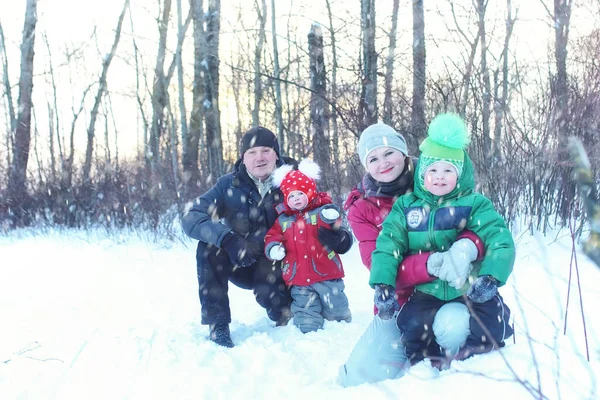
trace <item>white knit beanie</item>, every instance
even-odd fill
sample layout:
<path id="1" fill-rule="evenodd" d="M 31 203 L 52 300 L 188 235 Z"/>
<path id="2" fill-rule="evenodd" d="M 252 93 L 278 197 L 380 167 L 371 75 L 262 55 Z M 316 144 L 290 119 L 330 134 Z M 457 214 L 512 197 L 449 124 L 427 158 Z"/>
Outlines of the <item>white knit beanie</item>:
<path id="1" fill-rule="evenodd" d="M 359 139 L 357 149 L 360 160 L 364 167 L 366 168 L 366 160 L 369 153 L 374 150 L 381 147 L 389 147 L 398 150 L 408 157 L 408 151 L 405 139 L 401 134 L 397 132 L 391 127 L 383 123 L 376 123 L 366 128 L 362 133 Z"/>

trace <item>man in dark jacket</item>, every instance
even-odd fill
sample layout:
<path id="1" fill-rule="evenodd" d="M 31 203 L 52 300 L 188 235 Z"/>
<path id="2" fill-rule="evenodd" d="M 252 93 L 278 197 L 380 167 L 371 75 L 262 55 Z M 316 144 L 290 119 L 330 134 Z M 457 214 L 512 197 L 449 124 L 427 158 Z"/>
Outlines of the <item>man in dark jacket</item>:
<path id="1" fill-rule="evenodd" d="M 274 206 L 282 201 L 280 189 L 272 187 L 272 171 L 283 163 L 296 164 L 294 160 L 280 156 L 278 140 L 271 131 L 263 127 L 254 127 L 244 134 L 240 143 L 240 159 L 236 162 L 234 171 L 219 178 L 213 187 L 195 200 L 183 216 L 182 225 L 186 234 L 199 241 L 196 254 L 202 324 L 210 325 L 210 339 L 221 346 L 233 347 L 229 327 L 231 320 L 228 293 L 228 282 L 242 288 L 253 290 L 258 303 L 265 308 L 269 317 L 277 326 L 286 325 L 291 316 L 289 307 L 291 299 L 281 275 L 281 263 L 267 260 L 264 254 L 264 236 L 276 220 L 277 214 Z"/>

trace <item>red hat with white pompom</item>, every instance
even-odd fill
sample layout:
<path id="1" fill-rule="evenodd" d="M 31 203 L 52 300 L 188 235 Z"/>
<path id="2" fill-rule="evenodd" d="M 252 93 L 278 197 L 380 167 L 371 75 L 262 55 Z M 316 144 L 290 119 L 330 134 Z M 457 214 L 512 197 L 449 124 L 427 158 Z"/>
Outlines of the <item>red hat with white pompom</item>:
<path id="1" fill-rule="evenodd" d="M 316 182 L 320 177 L 320 167 L 313 161 L 309 159 L 303 159 L 299 165 L 298 170 L 294 170 L 293 166 L 286 164 L 276 169 L 273 174 L 273 183 L 275 187 L 280 187 L 285 199 L 287 200 L 290 193 L 294 191 L 300 191 L 307 195 L 308 203 L 313 201 L 317 195 Z"/>

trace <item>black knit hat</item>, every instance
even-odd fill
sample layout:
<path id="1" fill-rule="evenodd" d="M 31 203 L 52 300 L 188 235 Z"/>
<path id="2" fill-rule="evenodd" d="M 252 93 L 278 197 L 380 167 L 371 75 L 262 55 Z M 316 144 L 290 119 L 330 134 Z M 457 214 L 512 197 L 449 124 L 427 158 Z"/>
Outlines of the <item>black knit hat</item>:
<path id="1" fill-rule="evenodd" d="M 243 157 L 244 153 L 250 148 L 260 146 L 269 147 L 274 150 L 278 157 L 280 157 L 280 153 L 279 144 L 277 138 L 273 132 L 266 128 L 260 126 L 256 126 L 247 131 L 242 137 L 240 141 L 239 152 L 240 150 L 240 157 Z"/>

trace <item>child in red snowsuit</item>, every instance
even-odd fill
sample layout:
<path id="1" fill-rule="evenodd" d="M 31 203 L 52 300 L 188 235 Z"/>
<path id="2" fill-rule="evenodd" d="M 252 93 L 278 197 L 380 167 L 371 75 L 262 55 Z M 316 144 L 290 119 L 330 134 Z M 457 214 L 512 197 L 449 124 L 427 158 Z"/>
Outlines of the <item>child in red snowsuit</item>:
<path id="1" fill-rule="evenodd" d="M 309 160 L 303 160 L 296 171 L 286 164 L 274 172 L 274 186 L 280 186 L 285 201 L 277 206 L 278 218 L 265 237 L 265 255 L 272 261 L 283 260 L 282 267 L 283 278 L 290 289 L 292 300 L 291 308 L 295 325 L 304 333 L 317 330 L 323 327 L 324 319 L 351 322 L 351 314 L 343 284 L 344 271 L 339 254 L 347 253 L 352 244 L 352 237 L 349 231 L 341 226 L 341 214 L 327 193 L 316 191 L 316 181 L 319 177 L 320 169 L 317 164 Z"/>

